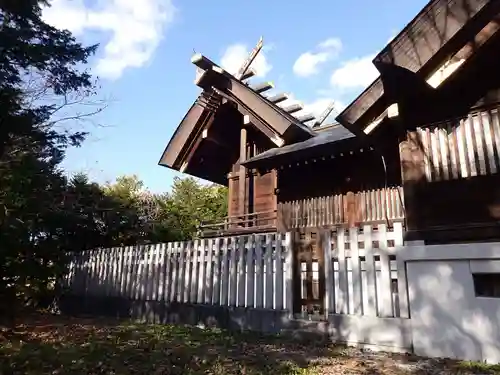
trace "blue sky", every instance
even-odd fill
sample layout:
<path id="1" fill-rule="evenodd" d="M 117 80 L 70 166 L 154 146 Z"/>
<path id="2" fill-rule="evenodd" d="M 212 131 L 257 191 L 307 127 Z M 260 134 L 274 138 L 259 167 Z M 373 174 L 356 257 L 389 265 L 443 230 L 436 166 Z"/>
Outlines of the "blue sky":
<path id="1" fill-rule="evenodd" d="M 189 61 L 195 49 L 231 71 L 236 68 L 262 34 L 265 47 L 253 65 L 259 74 L 252 82 L 274 81 L 276 92 L 293 93 L 292 101 L 300 100 L 305 106 L 304 112 L 320 113 L 331 99 L 336 100 L 336 111 L 341 110 L 377 76 L 370 59 L 427 4 L 427 0 L 357 0 L 343 1 L 319 0 L 294 2 L 279 0 L 270 1 L 186 0 L 53 0 L 53 6 L 44 12 L 47 21 L 58 27 L 70 29 L 83 42 L 101 42 L 101 49 L 91 63 L 94 72 L 100 76 L 102 88 L 99 98 L 107 100 L 108 108 L 83 127 L 92 134 L 81 148 L 69 150 L 64 166 L 68 173 L 83 171 L 99 182 L 111 180 L 122 174 L 137 174 L 153 192 L 167 191 L 176 173 L 156 165 L 173 132 L 200 90 L 194 85 L 195 68 Z"/>

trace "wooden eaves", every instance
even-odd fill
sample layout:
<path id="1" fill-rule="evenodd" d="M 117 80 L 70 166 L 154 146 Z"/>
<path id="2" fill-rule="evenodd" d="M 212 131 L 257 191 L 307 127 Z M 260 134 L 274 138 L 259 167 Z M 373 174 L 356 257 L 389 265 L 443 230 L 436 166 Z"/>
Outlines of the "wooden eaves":
<path id="1" fill-rule="evenodd" d="M 247 160 L 244 164 L 247 168 L 256 169 L 260 171 L 265 171 L 276 168 L 284 164 L 293 163 L 299 160 L 306 160 L 310 158 L 329 156 L 339 152 L 349 151 L 357 147 L 362 139 L 356 137 L 350 132 L 339 124 L 331 124 L 333 125 L 321 127 L 316 137 L 300 142 L 278 148 L 274 148 L 266 151 Z"/>
<path id="2" fill-rule="evenodd" d="M 491 20 L 492 16 L 497 14 L 500 6 L 500 1 L 494 0 L 431 0 L 407 26 L 374 58 L 373 62 L 381 75 L 341 113 L 335 119 L 357 136 L 365 136 L 365 128 L 384 111 L 390 105 L 403 99 L 399 96 L 404 89 L 409 93 L 419 91 L 413 85 L 425 87 L 426 79 L 454 54 L 458 51 Z M 407 72 L 405 80 L 395 79 L 401 76 L 402 69 Z M 395 91 L 394 86 L 398 86 Z"/>

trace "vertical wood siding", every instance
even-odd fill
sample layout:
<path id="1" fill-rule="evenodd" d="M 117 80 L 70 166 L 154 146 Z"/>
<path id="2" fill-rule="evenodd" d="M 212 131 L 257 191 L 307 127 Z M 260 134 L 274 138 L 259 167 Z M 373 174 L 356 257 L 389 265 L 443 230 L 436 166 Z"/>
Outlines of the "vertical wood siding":
<path id="1" fill-rule="evenodd" d="M 500 170 L 500 117 L 498 107 L 470 114 L 465 118 L 430 127 L 416 129 L 417 138 L 424 152 L 424 164 L 426 180 L 430 182 L 472 177 L 480 175 L 497 174 Z"/>

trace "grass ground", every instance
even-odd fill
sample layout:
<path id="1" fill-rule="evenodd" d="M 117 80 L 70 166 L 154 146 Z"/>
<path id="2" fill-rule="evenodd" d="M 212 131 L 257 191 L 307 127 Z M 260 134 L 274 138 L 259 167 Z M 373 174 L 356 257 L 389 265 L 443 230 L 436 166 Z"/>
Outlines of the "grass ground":
<path id="1" fill-rule="evenodd" d="M 342 374 L 448 374 L 495 373 L 498 368 L 478 364 L 449 361 L 434 361 L 403 355 L 372 353 L 314 342 L 296 342 L 285 337 L 265 336 L 247 333 L 231 333 L 219 330 L 204 330 L 192 327 L 137 324 L 129 322 L 97 319 L 81 319 L 44 315 L 34 315 L 27 318 L 13 328 L 0 326 L 0 375 L 83 374 L 180 374 L 184 375 L 209 374 L 217 375 L 234 374 L 256 375 L 261 374 L 285 375 Z"/>

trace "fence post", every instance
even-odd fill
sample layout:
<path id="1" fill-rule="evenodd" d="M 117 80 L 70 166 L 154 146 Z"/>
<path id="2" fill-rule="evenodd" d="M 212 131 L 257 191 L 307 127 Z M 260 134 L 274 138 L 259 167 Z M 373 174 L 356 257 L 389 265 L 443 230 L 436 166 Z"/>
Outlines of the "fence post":
<path id="1" fill-rule="evenodd" d="M 254 291 L 255 274 L 256 270 L 255 269 L 255 259 L 254 244 L 255 234 L 250 235 L 247 243 L 246 264 L 246 290 L 245 307 L 254 307 L 254 297 L 255 289 Z"/>
<path id="2" fill-rule="evenodd" d="M 322 244 L 325 262 L 324 268 L 326 289 L 325 287 L 325 299 L 324 304 L 325 308 L 326 316 L 334 312 L 334 275 L 332 267 L 332 249 L 331 230 L 328 229 L 323 231 L 322 236 Z"/>
<path id="3" fill-rule="evenodd" d="M 361 263 L 359 254 L 358 237 L 358 230 L 357 226 L 349 229 L 349 237 L 350 249 L 352 281 L 353 297 L 352 299 L 353 303 L 353 313 L 359 315 L 363 315 L 363 294 L 361 270 Z"/>
<path id="4" fill-rule="evenodd" d="M 398 292 L 399 302 L 400 318 L 410 318 L 409 311 L 408 291 L 407 284 L 406 263 L 400 259 L 402 258 L 397 256 L 397 252 L 402 250 L 403 245 L 404 247 L 403 234 L 403 226 L 401 222 L 397 223 L 394 223 L 394 232 L 396 252 L 397 280 L 398 278 Z"/>
<path id="5" fill-rule="evenodd" d="M 274 306 L 276 310 L 283 310 L 284 302 L 284 290 L 285 290 L 283 286 L 284 280 L 283 255 L 283 235 L 280 233 L 276 235 L 275 248 L 275 298 Z"/>
<path id="6" fill-rule="evenodd" d="M 338 296 L 335 301 L 339 303 L 336 307 L 336 312 L 343 314 L 349 314 L 349 296 L 348 273 L 347 262 L 345 244 L 345 229 L 341 227 L 337 233 L 336 243 L 338 254 L 338 260 L 339 268 L 338 277 L 339 281 Z"/>
<path id="7" fill-rule="evenodd" d="M 255 288 L 256 290 L 255 295 L 254 306 L 257 308 L 263 308 L 264 304 L 264 298 L 263 294 L 264 290 L 263 283 L 264 278 L 263 265 L 263 235 L 257 235 L 254 240 L 255 248 Z"/>
<path id="8" fill-rule="evenodd" d="M 223 239 L 221 268 L 220 283 L 221 290 L 220 293 L 220 304 L 223 306 L 229 306 L 229 261 L 228 254 L 230 243 L 229 245 L 229 240 L 227 237 Z"/>
<path id="9" fill-rule="evenodd" d="M 204 283 L 204 303 L 210 305 L 212 304 L 213 282 L 213 272 L 212 268 L 213 262 L 214 239 L 209 239 L 208 242 L 206 262 L 206 266 L 205 277 L 203 281 Z"/>
<path id="10" fill-rule="evenodd" d="M 378 224 L 378 232 L 380 264 L 380 275 L 381 279 L 380 286 L 381 297 L 380 304 L 381 310 L 380 312 L 382 317 L 392 317 L 394 312 L 391 285 L 391 273 L 387 242 L 387 228 L 386 224 Z"/>
<path id="11" fill-rule="evenodd" d="M 273 281 L 273 255 L 272 234 L 266 234 L 265 241 L 264 263 L 265 283 L 264 308 L 269 309 L 273 309 L 273 294 L 274 290 Z"/>
<path id="12" fill-rule="evenodd" d="M 202 238 L 201 242 L 199 258 L 198 278 L 197 287 L 198 287 L 197 294 L 197 298 L 196 302 L 200 304 L 204 302 L 203 295 L 204 297 L 205 272 L 206 272 L 205 263 L 205 254 L 207 247 L 207 240 Z"/>
<path id="13" fill-rule="evenodd" d="M 212 304 L 217 305 L 221 305 L 220 298 L 220 294 L 221 290 L 220 286 L 221 282 L 221 239 L 217 237 L 214 241 L 214 257 L 213 264 L 215 268 L 213 269 L 212 288 L 212 295 L 211 300 Z"/>
<path id="14" fill-rule="evenodd" d="M 292 271 L 293 267 L 292 263 L 293 255 L 293 250 L 292 233 L 288 231 L 285 236 L 285 257 L 286 279 L 286 303 L 285 307 L 288 311 L 288 315 L 289 319 L 293 319 L 293 273 Z"/>

